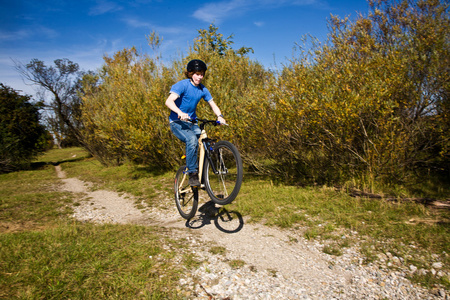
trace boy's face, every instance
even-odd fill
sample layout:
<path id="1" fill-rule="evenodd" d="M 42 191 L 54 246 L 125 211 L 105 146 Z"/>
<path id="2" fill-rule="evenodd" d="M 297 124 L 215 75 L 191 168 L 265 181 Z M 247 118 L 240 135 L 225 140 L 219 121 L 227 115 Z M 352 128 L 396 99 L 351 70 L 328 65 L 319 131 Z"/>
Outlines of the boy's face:
<path id="1" fill-rule="evenodd" d="M 192 80 L 194 84 L 195 86 L 196 84 L 196 86 L 200 84 L 204 76 L 204 72 L 197 72 L 192 75 Z"/>

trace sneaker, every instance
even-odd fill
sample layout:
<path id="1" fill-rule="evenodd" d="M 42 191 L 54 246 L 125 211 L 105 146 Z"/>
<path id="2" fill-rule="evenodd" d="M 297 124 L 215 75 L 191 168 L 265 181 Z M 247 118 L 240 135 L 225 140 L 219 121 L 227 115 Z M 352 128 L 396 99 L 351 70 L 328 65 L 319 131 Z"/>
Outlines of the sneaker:
<path id="1" fill-rule="evenodd" d="M 198 173 L 190 173 L 189 176 L 189 185 L 192 187 L 199 187 L 200 185 L 199 179 L 198 177 Z"/>

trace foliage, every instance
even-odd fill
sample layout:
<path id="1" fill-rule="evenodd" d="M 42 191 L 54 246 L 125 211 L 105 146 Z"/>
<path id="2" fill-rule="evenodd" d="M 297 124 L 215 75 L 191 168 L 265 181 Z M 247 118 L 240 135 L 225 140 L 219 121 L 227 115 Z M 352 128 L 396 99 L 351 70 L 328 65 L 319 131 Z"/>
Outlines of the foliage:
<path id="1" fill-rule="evenodd" d="M 369 183 L 379 179 L 394 182 L 405 179 L 410 172 L 424 166 L 430 168 L 449 162 L 448 108 L 449 104 L 449 73 L 448 62 L 450 58 L 448 5 L 432 0 L 415 2 L 405 1 L 392 6 L 388 1 L 371 1 L 371 13 L 366 17 L 360 15 L 353 24 L 347 19 L 343 20 L 333 16 L 330 22 L 329 42 L 323 46 L 313 41 L 309 53 L 299 46 L 300 55 L 284 68 L 275 85 L 269 87 L 266 93 L 264 114 L 258 117 L 268 121 L 260 123 L 260 130 L 270 127 L 260 146 L 266 145 L 269 156 L 275 160 L 279 170 L 286 174 L 310 178 L 317 182 L 337 182 L 352 178 L 360 178 Z"/>
<path id="2" fill-rule="evenodd" d="M 80 108 L 81 104 L 78 94 L 78 90 L 80 90 L 80 78 L 79 65 L 67 59 L 63 59 L 56 59 L 54 62 L 55 66 L 46 66 L 43 61 L 37 59 L 33 59 L 27 64 L 16 63 L 16 68 L 23 78 L 32 84 L 37 85 L 41 88 L 40 97 L 41 102 L 45 104 L 47 128 L 51 131 L 58 146 L 65 146 L 76 145 L 81 142 L 80 129 L 82 126 L 80 116 L 81 112 Z M 46 102 L 46 93 L 50 93 L 52 100 Z"/>
<path id="3" fill-rule="evenodd" d="M 207 30 L 203 29 L 198 30 L 199 36 L 195 40 L 194 44 L 193 49 L 196 54 L 201 56 L 208 53 L 211 54 L 216 54 L 222 56 L 230 53 L 230 51 L 236 54 L 243 56 L 250 52 L 254 53 L 253 49 L 248 47 L 241 47 L 239 50 L 235 51 L 231 49 L 231 45 L 235 42 L 232 41 L 233 35 L 231 35 L 227 38 L 224 38 L 222 34 L 218 32 L 218 27 L 211 23 Z"/>
<path id="4" fill-rule="evenodd" d="M 14 90 L 0 83 L 0 172 L 9 171 L 29 165 L 31 159 L 41 152 L 48 148 L 50 137 L 44 127 L 39 123 L 40 119 L 39 109 L 41 104 L 32 104 L 29 96 L 23 96 L 19 94 Z"/>
<path id="5" fill-rule="evenodd" d="M 155 59 L 139 54 L 135 47 L 117 52 L 113 57 L 104 57 L 105 64 L 96 78 L 84 78 L 83 114 L 84 132 L 85 143 L 90 145 L 91 149 L 98 149 L 93 154 L 103 163 L 107 165 L 120 163 L 127 159 L 134 161 L 146 163 L 164 168 L 174 163 L 173 159 L 180 150 L 174 147 L 167 121 L 168 114 L 164 101 L 171 86 L 175 81 L 174 74 Z"/>
<path id="6" fill-rule="evenodd" d="M 84 85 L 83 110 L 84 135 L 85 143 L 98 151 L 91 151 L 105 166 L 120 163 L 127 159 L 163 168 L 175 167 L 181 163 L 180 158 L 185 148 L 171 133 L 168 124 L 168 108 L 163 104 L 172 85 L 178 80 L 183 79 L 183 72 L 188 61 L 193 58 L 203 59 L 208 65 L 207 77 L 204 82 L 213 95 L 214 99 L 226 116 L 226 120 L 236 124 L 234 132 L 229 131 L 220 137 L 237 141 L 237 135 L 244 132 L 245 128 L 237 126 L 245 111 L 246 91 L 250 88 L 263 85 L 266 73 L 260 64 L 252 62 L 242 54 L 245 50 L 234 51 L 229 46 L 233 42 L 222 37 L 214 26 L 208 31 L 199 31 L 200 35 L 188 56 L 181 61 L 174 61 L 172 68 L 165 67 L 158 57 L 152 58 L 141 54 L 134 48 L 128 49 L 118 52 L 111 58 L 105 57 L 105 63 L 97 78 L 87 76 L 83 78 Z M 214 117 L 208 105 L 200 104 L 198 115 L 204 117 Z M 159 46 L 160 38 L 153 32 L 148 38 L 151 48 Z M 235 109 L 242 106 L 242 110 Z"/>
<path id="7" fill-rule="evenodd" d="M 103 164 L 116 164 L 128 159 L 165 169 L 179 165 L 184 146 L 169 132 L 167 121 L 168 109 L 163 105 L 172 84 L 183 78 L 183 71 L 189 59 L 201 59 L 209 65 L 204 81 L 231 127 L 215 129 L 210 135 L 231 141 L 237 145 L 246 163 L 254 170 L 280 175 L 296 181 L 323 183 L 349 183 L 372 189 L 377 182 L 395 184 L 407 182 L 412 174 L 426 172 L 447 174 L 450 167 L 449 69 L 450 49 L 448 4 L 435 0 L 391 2 L 387 0 L 369 1 L 371 8 L 367 16 L 361 14 L 353 21 L 332 15 L 328 42 L 322 44 L 312 38 L 307 38 L 297 48 L 297 53 L 279 73 L 269 71 L 245 55 L 254 50 L 244 47 L 234 51 L 232 37 L 225 38 L 213 23 L 206 29 L 201 29 L 186 57 L 173 61 L 170 67 L 164 66 L 159 56 L 151 58 L 132 48 L 117 52 L 112 58 L 106 57 L 103 69 L 96 75 L 91 74 L 83 78 L 83 120 L 85 124 L 84 141 Z M 200 117 L 215 118 L 209 106 L 201 102 L 197 112 Z M 163 40 L 153 31 L 147 38 L 152 49 L 156 50 Z"/>
<path id="8" fill-rule="evenodd" d="M 191 59 L 197 58 L 203 60 L 209 67 L 203 82 L 211 93 L 215 101 L 220 108 L 227 122 L 231 125 L 229 129 L 218 128 L 220 138 L 234 142 L 239 147 L 241 151 L 245 151 L 248 139 L 255 138 L 252 134 L 252 125 L 248 122 L 250 114 L 254 114 L 252 118 L 259 117 L 247 108 L 252 104 L 257 105 L 258 98 L 251 95 L 256 94 L 263 94 L 266 83 L 272 77 L 272 73 L 265 70 L 262 65 L 249 59 L 245 54 L 253 50 L 243 47 L 238 50 L 234 50 L 230 47 L 233 43 L 231 36 L 226 39 L 218 32 L 218 28 L 211 24 L 208 30 L 199 30 L 199 35 L 188 55 L 184 60 L 186 63 Z M 197 114 L 202 117 L 215 118 L 215 117 L 208 105 L 199 105 Z"/>

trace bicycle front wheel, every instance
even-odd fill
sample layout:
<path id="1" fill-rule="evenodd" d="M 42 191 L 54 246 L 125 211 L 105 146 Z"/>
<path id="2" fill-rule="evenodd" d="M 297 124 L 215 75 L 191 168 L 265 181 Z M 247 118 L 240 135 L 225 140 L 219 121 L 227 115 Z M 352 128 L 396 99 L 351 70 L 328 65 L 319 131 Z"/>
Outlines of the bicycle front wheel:
<path id="1" fill-rule="evenodd" d="M 175 177 L 174 188 L 175 196 L 175 200 L 177 208 L 180 214 L 183 218 L 188 220 L 192 218 L 195 214 L 197 210 L 198 204 L 198 188 L 191 188 L 189 184 L 188 175 L 185 171 L 186 167 L 182 165 L 178 170 Z"/>
<path id="2" fill-rule="evenodd" d="M 210 160 L 206 159 L 204 169 L 204 180 L 206 191 L 213 202 L 220 205 L 225 205 L 231 203 L 238 195 L 243 179 L 243 167 L 240 155 L 236 147 L 228 141 L 220 141 L 216 143 L 215 142 L 213 150 L 209 152 L 210 156 Z"/>

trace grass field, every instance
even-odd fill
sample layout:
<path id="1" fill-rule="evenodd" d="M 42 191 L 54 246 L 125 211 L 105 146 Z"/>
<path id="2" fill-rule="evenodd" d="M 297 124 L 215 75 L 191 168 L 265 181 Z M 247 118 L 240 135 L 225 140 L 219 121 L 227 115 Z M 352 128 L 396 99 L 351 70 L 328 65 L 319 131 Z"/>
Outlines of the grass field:
<path id="1" fill-rule="evenodd" d="M 176 289 L 179 277 L 196 262 L 181 240 L 172 239 L 168 233 L 160 228 L 128 225 L 96 225 L 78 222 L 70 218 L 72 199 L 72 194 L 56 191 L 55 186 L 58 181 L 53 164 L 61 161 L 66 166 L 77 162 L 82 164 L 86 154 L 78 149 L 52 150 L 34 164 L 37 169 L 0 175 L 0 299 L 100 299 L 109 298 L 132 299 L 178 299 Z"/>
<path id="2" fill-rule="evenodd" d="M 104 188 L 133 194 L 150 205 L 160 197 L 162 192 L 171 193 L 174 172 L 159 172 L 147 167 L 127 164 L 117 167 L 105 168 L 79 148 L 50 151 L 33 164 L 35 169 L 0 175 L 0 298 L 40 299 L 55 298 L 88 299 L 96 298 L 153 299 L 175 299 L 180 296 L 175 292 L 179 278 L 190 268 L 198 263 L 181 240 L 173 239 L 167 231 L 160 228 L 129 225 L 96 225 L 77 222 L 71 218 L 73 195 L 58 191 L 55 187 L 58 181 L 53 164 L 61 164 L 69 177 L 79 177 L 94 183 L 97 188 Z M 319 239 L 325 244 L 323 251 L 331 255 L 340 255 L 345 247 L 358 246 L 368 262 L 375 261 L 382 255 L 390 254 L 401 259 L 404 266 L 413 265 L 424 272 L 416 272 L 411 275 L 412 280 L 429 287 L 439 284 L 449 289 L 450 241 L 449 210 L 432 207 L 413 201 L 412 197 L 407 201 L 351 196 L 344 190 L 339 190 L 329 187 L 299 187 L 287 185 L 246 173 L 240 194 L 230 208 L 249 218 L 250 222 L 261 222 L 271 226 L 300 230 L 308 240 Z M 443 268 L 432 271 L 434 263 L 441 263 Z M 213 248 L 210 252 L 226 250 Z"/>

